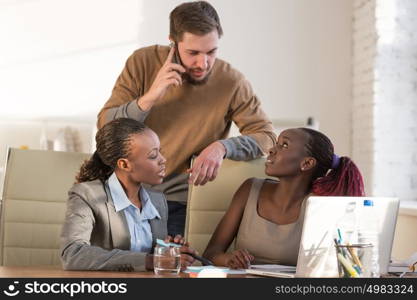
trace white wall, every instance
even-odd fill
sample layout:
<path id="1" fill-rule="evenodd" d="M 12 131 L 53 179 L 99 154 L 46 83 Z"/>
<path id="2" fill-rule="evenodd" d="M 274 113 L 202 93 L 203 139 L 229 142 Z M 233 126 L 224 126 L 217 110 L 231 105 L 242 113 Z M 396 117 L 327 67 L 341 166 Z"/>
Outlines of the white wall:
<path id="1" fill-rule="evenodd" d="M 393 249 L 393 258 L 406 259 L 417 250 L 416 234 L 417 220 L 417 123 L 416 115 L 417 109 L 417 37 L 415 33 L 417 29 L 417 2 L 412 0 L 355 0 L 354 5 L 353 58 L 353 156 L 365 176 L 367 194 L 377 196 L 396 196 L 402 201 L 398 218 Z"/>
<path id="2" fill-rule="evenodd" d="M 219 57 L 228 61 L 245 74 L 250 81 L 261 100 L 264 108 L 272 119 L 305 119 L 312 115 L 320 122 L 320 129 L 330 136 L 340 154 L 351 155 L 351 116 L 351 38 L 352 8 L 350 0 L 316 0 L 312 1 L 298 0 L 251 0 L 231 1 L 211 0 L 221 19 L 224 35 L 220 42 Z M 145 16 L 140 31 L 140 43 L 167 43 L 168 33 L 168 14 L 180 1 L 168 0 L 163 7 L 159 1 L 144 1 L 143 6 Z"/>
<path id="3" fill-rule="evenodd" d="M 377 17 L 378 45 L 378 53 L 375 59 L 375 91 L 374 104 L 375 114 L 374 123 L 375 127 L 374 188 L 374 194 L 381 195 L 391 195 L 399 197 L 403 201 L 415 201 L 417 206 L 417 71 L 417 2 L 412 0 L 393 0 L 389 2 L 378 0 L 376 13 Z"/>
<path id="4" fill-rule="evenodd" d="M 0 1 L 0 38 L 3 42 L 0 48 L 0 117 L 35 119 L 77 117 L 91 122 L 95 120 L 96 114 L 108 97 L 128 55 L 137 47 L 157 43 L 168 44 L 168 17 L 170 10 L 183 1 L 165 0 L 146 1 L 134 0 L 83 0 L 32 0 L 28 1 Z M 247 76 L 271 118 L 278 119 L 303 119 L 313 115 L 320 123 L 320 128 L 331 137 L 339 154 L 350 154 L 351 25 L 351 0 L 317 0 L 313 1 L 297 0 L 258 0 L 226 1 L 212 0 L 212 4 L 216 7 L 221 18 L 225 34 L 221 41 L 219 56 L 229 61 Z M 25 144 L 25 133 L 21 134 L 14 144 Z M 0 136 L 0 146 L 10 142 Z"/>
<path id="5" fill-rule="evenodd" d="M 2 43 L 0 50 L 0 165 L 3 165 L 7 146 L 17 147 L 24 146 L 39 148 L 41 134 L 45 129 L 48 139 L 54 139 L 60 129 L 69 126 L 78 130 L 83 142 L 81 147 L 82 151 L 90 151 L 96 114 L 110 94 L 112 87 L 125 62 L 126 57 L 138 46 L 138 29 L 141 21 L 140 12 L 141 2 L 136 0 L 105 0 L 72 1 L 36 0 L 28 1 L 0 1 L 0 39 Z"/>
<path id="6" fill-rule="evenodd" d="M 125 57 L 137 46 L 137 30 L 139 22 L 139 2 L 135 0 L 109 0 L 105 1 L 95 0 L 84 1 L 80 0 L 65 1 L 43 0 L 34 0 L 30 1 L 14 1 L 0 2 L 0 37 L 3 42 L 0 48 L 0 100 L 2 104 L 7 103 L 7 108 L 1 111 L 1 115 L 32 118 L 84 116 L 88 118 L 94 116 L 110 92 L 115 79 L 123 65 Z"/>
<path id="7" fill-rule="evenodd" d="M 417 2 L 410 0 L 356 0 L 354 11 L 354 39 L 353 43 L 354 69 L 353 89 L 354 93 L 353 124 L 353 156 L 366 176 L 367 194 L 399 197 L 403 201 L 417 201 L 417 122 L 416 118 L 417 106 L 417 38 L 415 34 L 417 30 Z"/>
<path id="8" fill-rule="evenodd" d="M 247 0 L 238 2 L 232 1 L 212 1 L 219 9 L 222 16 L 225 33 L 221 55 L 238 67 L 250 80 L 270 117 L 276 119 L 305 119 L 309 116 L 315 117 L 319 122 L 321 130 L 328 135 L 334 143 L 336 151 L 342 155 L 351 155 L 351 118 L 351 1 L 320 0 L 310 1 L 301 0 L 279 1 L 255 1 Z"/>
<path id="9" fill-rule="evenodd" d="M 353 106 L 352 117 L 353 138 L 352 140 L 353 158 L 358 165 L 364 177 L 366 194 L 372 194 L 374 162 L 374 145 L 373 140 L 374 122 L 373 105 L 374 83 L 374 58 L 376 55 L 376 51 L 375 4 L 374 0 L 367 1 L 359 0 L 354 0 L 353 37 Z"/>

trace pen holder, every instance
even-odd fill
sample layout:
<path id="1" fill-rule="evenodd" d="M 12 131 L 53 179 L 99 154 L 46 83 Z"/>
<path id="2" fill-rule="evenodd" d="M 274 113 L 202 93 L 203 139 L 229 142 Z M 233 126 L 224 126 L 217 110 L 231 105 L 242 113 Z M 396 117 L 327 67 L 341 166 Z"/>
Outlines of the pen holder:
<path id="1" fill-rule="evenodd" d="M 339 277 L 350 278 L 371 277 L 372 257 L 372 252 L 373 248 L 372 244 L 364 244 L 342 245 L 339 244 L 335 245 Z"/>

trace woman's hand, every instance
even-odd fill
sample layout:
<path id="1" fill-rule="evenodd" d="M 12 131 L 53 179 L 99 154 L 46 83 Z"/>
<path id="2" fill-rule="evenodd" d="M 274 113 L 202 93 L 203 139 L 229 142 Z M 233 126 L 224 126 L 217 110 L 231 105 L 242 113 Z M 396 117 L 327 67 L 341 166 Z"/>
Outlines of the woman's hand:
<path id="1" fill-rule="evenodd" d="M 192 256 L 188 255 L 189 254 L 197 254 L 195 250 L 190 247 L 189 246 L 189 245 L 181 235 L 176 235 L 173 239 L 171 236 L 167 236 L 164 241 L 167 243 L 171 243 L 170 242 L 178 244 L 183 246 L 180 248 L 181 256 L 181 260 L 180 258 L 181 264 L 181 270 L 185 269 L 193 264 L 195 260 Z"/>
<path id="2" fill-rule="evenodd" d="M 226 266 L 233 269 L 245 269 L 249 268 L 250 264 L 254 260 L 254 256 L 249 253 L 246 249 L 240 249 L 238 250 L 234 250 L 233 252 L 225 254 L 226 258 L 225 263 Z"/>

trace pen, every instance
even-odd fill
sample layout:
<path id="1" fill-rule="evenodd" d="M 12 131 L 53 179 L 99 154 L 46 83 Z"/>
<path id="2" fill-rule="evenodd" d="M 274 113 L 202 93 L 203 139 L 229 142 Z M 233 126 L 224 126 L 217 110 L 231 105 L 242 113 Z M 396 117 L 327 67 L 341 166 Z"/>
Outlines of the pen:
<path id="1" fill-rule="evenodd" d="M 341 232 L 339 228 L 337 228 L 337 231 L 339 238 L 338 242 L 341 244 L 342 243 L 342 239 Z"/>
<path id="2" fill-rule="evenodd" d="M 201 256 L 195 255 L 197 254 L 189 253 L 185 253 L 183 254 L 187 254 L 189 255 L 195 259 L 201 262 L 202 264 L 207 266 L 208 265 L 214 265 L 211 261 Z"/>
<path id="3" fill-rule="evenodd" d="M 338 251 L 345 257 L 347 257 L 347 253 L 345 248 L 344 250 L 344 247 L 340 247 L 340 249 L 338 246 Z M 335 237 L 334 239 L 335 245 L 340 246 L 341 246 L 340 240 L 337 240 Z"/>
<path id="4" fill-rule="evenodd" d="M 175 243 L 170 242 L 166 242 L 160 239 L 157 239 L 156 241 L 156 245 L 157 244 L 161 246 L 168 247 L 177 247 L 179 248 L 183 246 L 183 245 Z"/>
<path id="5" fill-rule="evenodd" d="M 182 253 L 187 254 L 189 255 L 195 259 L 199 261 L 204 265 L 214 265 L 211 261 L 205 258 L 192 253 L 184 252 Z M 169 247 L 182 247 L 182 245 L 174 243 L 167 243 L 160 239 L 158 239 L 157 238 L 156 243 L 162 246 Z"/>

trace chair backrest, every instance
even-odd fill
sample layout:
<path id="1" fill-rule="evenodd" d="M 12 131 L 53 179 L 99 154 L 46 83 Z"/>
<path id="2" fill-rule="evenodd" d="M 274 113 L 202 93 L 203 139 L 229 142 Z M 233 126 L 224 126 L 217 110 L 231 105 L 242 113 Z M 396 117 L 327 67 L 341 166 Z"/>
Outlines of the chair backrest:
<path id="1" fill-rule="evenodd" d="M 6 166 L 1 210 L 0 229 L 0 265 L 11 266 L 52 265 L 60 265 L 59 238 L 62 224 L 65 216 L 67 193 L 74 182 L 76 173 L 84 160 L 89 158 L 91 154 L 34 150 L 22 150 L 9 148 Z"/>
<path id="2" fill-rule="evenodd" d="M 190 245 L 201 254 L 205 249 L 217 225 L 226 211 L 232 199 L 234 194 L 241 184 L 247 179 L 253 177 L 265 178 L 264 168 L 265 159 L 260 158 L 252 161 L 240 161 L 224 160 L 218 174 L 217 178 L 212 182 L 210 182 L 203 186 L 189 186 L 186 221 L 185 232 L 185 236 Z"/>

